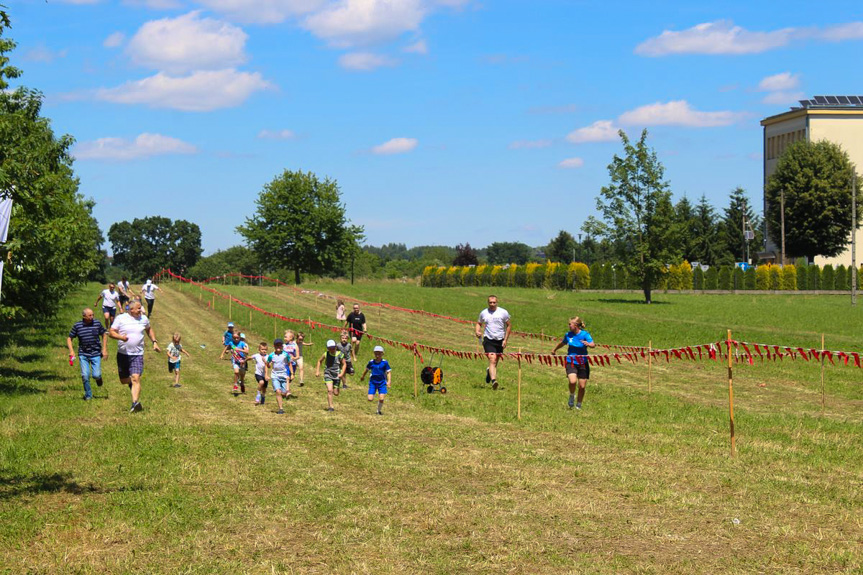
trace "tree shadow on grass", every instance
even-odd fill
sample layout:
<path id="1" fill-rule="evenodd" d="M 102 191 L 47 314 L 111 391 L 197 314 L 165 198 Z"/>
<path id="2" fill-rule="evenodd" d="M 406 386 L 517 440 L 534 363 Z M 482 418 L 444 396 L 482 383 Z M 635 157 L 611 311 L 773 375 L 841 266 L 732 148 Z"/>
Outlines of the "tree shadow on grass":
<path id="1" fill-rule="evenodd" d="M 647 305 L 643 298 L 641 299 L 613 299 L 601 298 L 596 300 L 597 301 L 602 303 L 613 304 L 630 304 Z M 657 305 L 668 305 L 672 302 L 662 301 L 657 301 L 653 300 L 650 305 L 652 306 Z"/>
<path id="2" fill-rule="evenodd" d="M 56 374 L 43 370 L 38 369 L 28 370 L 4 366 L 0 366 L 0 394 L 7 395 L 26 395 L 31 394 L 46 393 L 46 390 L 40 387 L 39 384 L 53 382 L 66 381 Z"/>
<path id="3" fill-rule="evenodd" d="M 0 500 L 7 500 L 26 495 L 36 495 L 44 493 L 68 493 L 76 495 L 100 494 L 124 491 L 138 491 L 142 487 L 132 486 L 122 486 L 115 488 L 106 488 L 90 484 L 81 484 L 74 480 L 70 473 L 52 473 L 14 474 L 0 473 Z"/>

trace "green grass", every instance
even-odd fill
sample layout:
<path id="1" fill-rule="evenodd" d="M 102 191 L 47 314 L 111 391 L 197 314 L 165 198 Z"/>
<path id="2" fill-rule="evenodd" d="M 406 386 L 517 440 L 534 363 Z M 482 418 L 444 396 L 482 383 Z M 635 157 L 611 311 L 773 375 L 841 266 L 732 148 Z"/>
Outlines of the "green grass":
<path id="1" fill-rule="evenodd" d="M 516 419 L 517 365 L 506 361 L 500 372 L 505 388 L 493 393 L 482 384 L 482 362 L 443 360 L 448 395 L 413 394 L 413 360 L 409 353 L 388 349 L 395 385 L 380 419 L 357 381 L 337 401 L 337 413 L 326 414 L 324 387 L 310 374 L 282 417 L 229 393 L 230 369 L 217 355 L 228 308 L 205 309 L 200 291 L 171 284 L 157 302 L 153 322 L 161 343 L 178 329 L 194 357 L 183 360 L 182 389 L 171 389 L 164 358 L 147 353 L 142 414 L 128 415 L 128 391 L 118 383 L 109 357 L 105 384 L 93 402 L 83 403 L 77 371 L 65 362 L 64 336 L 98 286 L 72 295 L 60 319 L 35 325 L 0 325 L 0 572 L 89 573 L 503 573 L 646 573 L 861 573 L 863 454 L 863 369 L 826 367 L 826 411 L 821 415 L 819 366 L 799 361 L 735 366 L 735 405 L 738 457 L 729 458 L 726 370 L 715 362 L 655 364 L 652 394 L 648 394 L 646 364 L 593 369 L 583 412 L 568 411 L 562 370 L 532 365 L 522 369 L 522 420 Z M 828 348 L 859 352 L 860 312 L 838 297 L 658 296 L 658 306 L 635 305 L 635 296 L 496 290 L 520 330 L 562 333 L 568 315 L 581 314 L 599 342 L 663 347 L 722 339 L 728 327 L 738 339 L 818 348 L 824 331 Z M 324 291 L 474 319 L 488 294 L 474 290 L 434 290 L 384 283 L 318 285 Z M 466 350 L 475 345 L 470 326 L 366 307 L 370 331 L 388 338 Z M 286 315 L 335 324 L 332 301 L 283 289 L 231 287 L 236 296 Z M 273 339 L 273 320 L 232 307 L 231 316 L 254 342 Z M 312 364 L 329 333 L 315 330 L 306 360 Z M 535 340 L 514 340 L 512 345 L 542 351 Z M 370 359 L 370 345 L 364 344 L 361 359 Z"/>

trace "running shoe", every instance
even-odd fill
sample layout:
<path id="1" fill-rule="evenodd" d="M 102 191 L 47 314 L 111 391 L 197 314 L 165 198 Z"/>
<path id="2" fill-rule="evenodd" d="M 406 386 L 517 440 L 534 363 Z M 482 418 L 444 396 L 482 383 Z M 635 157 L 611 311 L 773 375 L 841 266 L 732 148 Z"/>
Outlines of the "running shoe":
<path id="1" fill-rule="evenodd" d="M 576 411 L 577 410 L 581 410 L 581 403 L 577 403 L 575 406 Z"/>
<path id="2" fill-rule="evenodd" d="M 285 413 L 283 409 L 280 409 L 275 413 L 279 414 L 283 414 Z"/>
<path id="3" fill-rule="evenodd" d="M 569 400 L 568 401 L 568 406 L 571 410 L 574 407 L 575 403 L 574 397 L 570 396 Z"/>
<path id="4" fill-rule="evenodd" d="M 239 387 L 236 385 L 234 385 L 233 388 L 233 393 L 239 393 Z"/>
<path id="5" fill-rule="evenodd" d="M 499 385 L 497 381 L 495 379 L 492 383 L 492 388 L 493 390 L 497 390 Z"/>
<path id="6" fill-rule="evenodd" d="M 328 413 L 329 412 L 333 412 L 335 411 L 333 407 L 328 407 L 330 408 L 327 408 Z"/>
<path id="7" fill-rule="evenodd" d="M 130 413 L 134 413 L 139 412 L 143 410 L 143 407 L 140 402 L 134 402 L 131 407 L 130 412 Z"/>
<path id="8" fill-rule="evenodd" d="M 489 369 L 487 367 L 486 372 L 486 376 L 485 381 L 487 384 L 492 382 Z"/>

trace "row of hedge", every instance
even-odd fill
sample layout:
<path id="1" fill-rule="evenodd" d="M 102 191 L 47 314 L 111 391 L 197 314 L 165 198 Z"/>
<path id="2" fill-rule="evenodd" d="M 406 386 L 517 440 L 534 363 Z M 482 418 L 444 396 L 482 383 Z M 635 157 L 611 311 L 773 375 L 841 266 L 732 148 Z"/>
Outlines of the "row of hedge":
<path id="1" fill-rule="evenodd" d="M 641 289 L 635 277 L 628 274 L 624 268 L 608 263 L 596 263 L 590 266 L 582 263 L 553 263 L 529 263 L 524 265 L 428 266 L 423 270 L 422 285 L 428 287 L 484 286 L 489 287 L 523 287 L 568 290 L 599 289 Z M 801 263 L 782 266 L 766 264 L 744 270 L 731 266 L 713 266 L 704 272 L 699 266 L 694 269 L 685 261 L 678 264 L 670 265 L 653 289 L 666 290 L 851 290 L 851 267 L 826 265 L 822 267 Z M 863 276 L 862 265 L 857 278 Z"/>

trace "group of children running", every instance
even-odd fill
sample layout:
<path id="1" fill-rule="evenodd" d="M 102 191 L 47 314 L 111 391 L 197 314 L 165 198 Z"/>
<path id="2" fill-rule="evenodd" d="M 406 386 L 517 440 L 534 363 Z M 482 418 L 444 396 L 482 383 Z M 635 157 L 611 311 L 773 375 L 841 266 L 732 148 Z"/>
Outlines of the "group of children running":
<path id="1" fill-rule="evenodd" d="M 268 342 L 259 342 L 258 353 L 251 355 L 243 333 L 236 331 L 233 323 L 229 322 L 223 337 L 223 349 L 219 359 L 229 356 L 233 372 L 233 392 L 235 396 L 246 393 L 245 377 L 250 364 L 254 363 L 254 375 L 257 385 L 255 405 L 265 405 L 269 382 L 275 395 L 278 407 L 277 414 L 284 414 L 284 401 L 293 396 L 291 386 L 296 380 L 300 387 L 305 386 L 303 349 L 314 344 L 305 340 L 305 333 L 286 330 L 283 337 L 273 340 L 273 351 L 269 352 Z M 347 376 L 354 374 L 355 350 L 351 343 L 347 329 L 343 330 L 338 341 L 331 339 L 326 342 L 326 350 L 318 359 L 315 370 L 315 377 L 323 376 L 327 391 L 327 412 L 335 411 L 334 398 L 338 396 L 341 389 L 347 389 Z M 377 345 L 374 349 L 374 359 L 370 360 L 361 376 L 360 381 L 370 374 L 368 396 L 371 403 L 377 395 L 378 401 L 376 413 L 382 416 L 384 400 L 391 382 L 391 369 L 387 360 L 383 358 L 384 348 Z M 179 345 L 179 335 L 175 334 L 175 343 Z M 179 358 L 176 363 L 176 373 L 179 373 Z M 178 376 L 174 386 L 179 386 Z"/>

